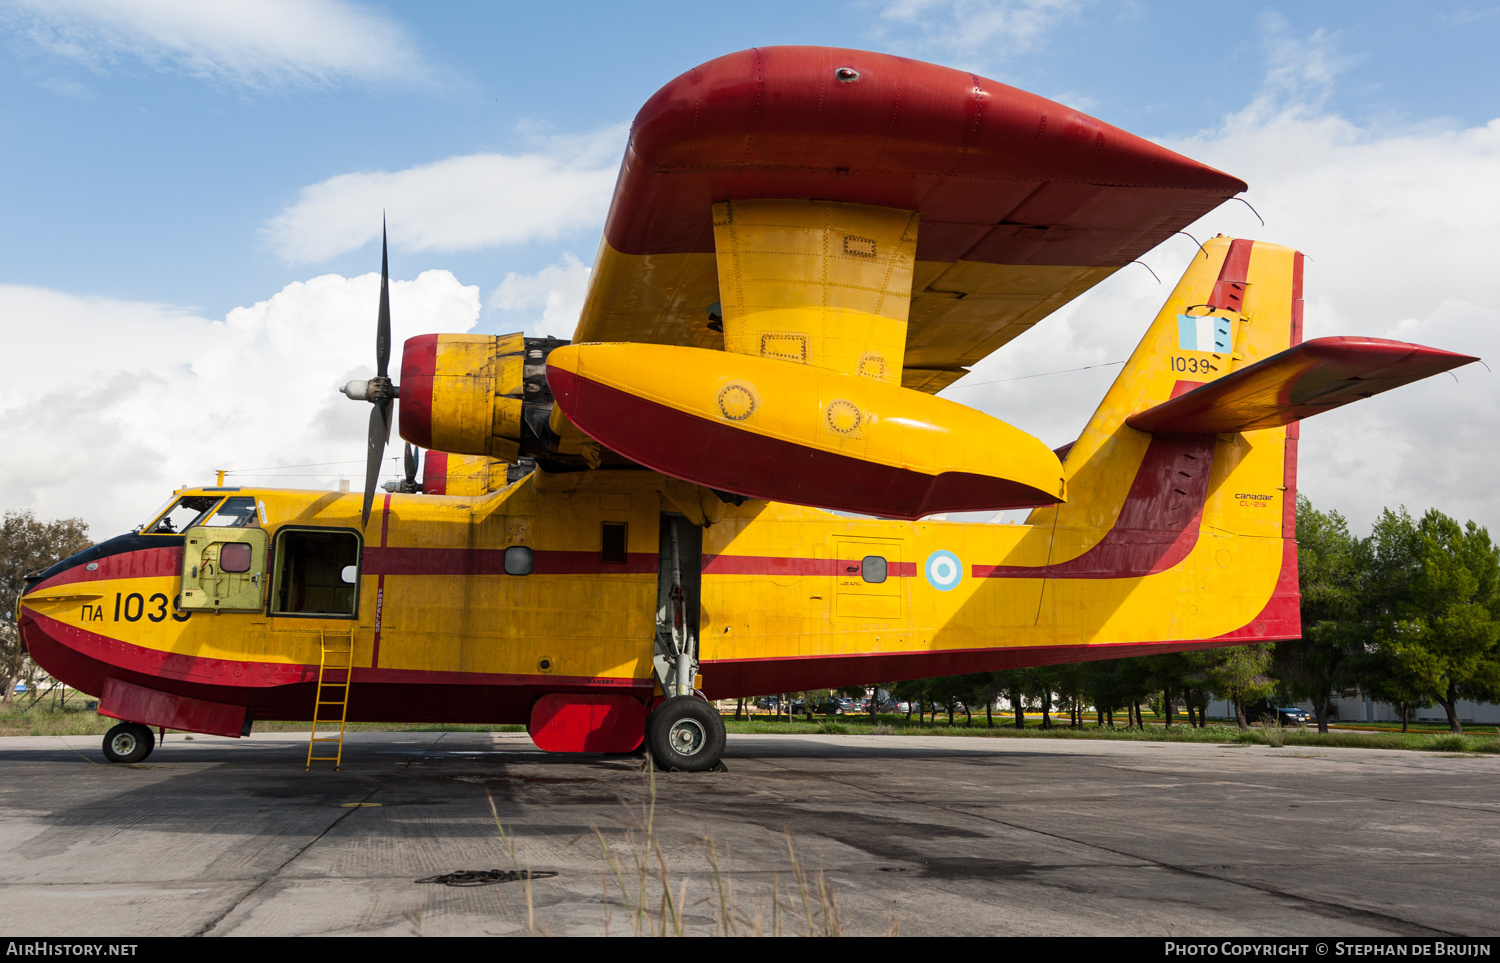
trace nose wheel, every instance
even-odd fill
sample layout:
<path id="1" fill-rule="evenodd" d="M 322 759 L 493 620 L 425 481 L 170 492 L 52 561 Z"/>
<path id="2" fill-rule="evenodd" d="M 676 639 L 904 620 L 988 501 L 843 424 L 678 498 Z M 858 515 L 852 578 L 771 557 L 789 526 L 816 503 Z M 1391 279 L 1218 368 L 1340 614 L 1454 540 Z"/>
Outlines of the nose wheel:
<path id="1" fill-rule="evenodd" d="M 126 722 L 116 725 L 106 732 L 103 742 L 103 752 L 108 761 L 115 763 L 137 763 L 147 758 L 154 748 L 155 736 L 150 728 L 142 724 Z"/>
<path id="2" fill-rule="evenodd" d="M 656 766 L 661 769 L 671 771 L 701 772 L 713 769 L 720 761 L 727 740 L 722 718 L 716 708 L 705 700 L 694 696 L 676 696 L 658 706 L 647 721 L 646 741 Z"/>

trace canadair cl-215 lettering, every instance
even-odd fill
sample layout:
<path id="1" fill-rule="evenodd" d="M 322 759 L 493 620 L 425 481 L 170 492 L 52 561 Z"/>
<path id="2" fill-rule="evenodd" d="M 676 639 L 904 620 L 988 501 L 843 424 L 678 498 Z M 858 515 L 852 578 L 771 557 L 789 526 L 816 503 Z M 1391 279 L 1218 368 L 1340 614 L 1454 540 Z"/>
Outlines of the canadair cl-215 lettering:
<path id="1" fill-rule="evenodd" d="M 1270 641 L 1300 635 L 1295 522 L 1298 420 L 1475 359 L 1433 348 L 1362 337 L 1303 339 L 1303 255 L 1287 247 L 1220 236 L 1203 244 L 1075 442 L 1054 452 L 1019 428 L 935 394 L 1051 312 L 1246 188 L 1236 179 L 1070 109 L 972 74 L 881 54 L 813 47 L 751 49 L 706 63 L 669 83 L 636 116 L 574 340 L 435 334 L 406 341 L 397 380 L 390 377 L 389 305 L 384 281 L 377 321 L 377 377 L 342 390 L 373 405 L 364 495 L 255 488 L 187 488 L 135 533 L 107 540 L 33 577 L 18 609 L 27 650 L 52 675 L 101 698 L 100 712 L 123 721 L 104 740 L 110 759 L 143 759 L 154 726 L 240 736 L 258 719 L 523 723 L 544 750 L 629 753 L 645 742 L 658 766 L 701 771 L 719 762 L 725 729 L 710 699 Z M 406 442 L 427 450 L 420 478 L 409 450 L 406 481 L 376 499 L 375 483 L 394 414 Z M 1030 508 L 1025 525 L 922 520 L 937 513 Z"/>

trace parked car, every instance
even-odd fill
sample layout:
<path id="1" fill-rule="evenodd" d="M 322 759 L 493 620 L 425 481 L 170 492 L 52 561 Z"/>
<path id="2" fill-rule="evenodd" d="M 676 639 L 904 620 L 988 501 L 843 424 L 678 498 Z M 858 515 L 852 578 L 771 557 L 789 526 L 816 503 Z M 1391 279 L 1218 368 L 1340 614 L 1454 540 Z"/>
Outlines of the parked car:
<path id="1" fill-rule="evenodd" d="M 844 714 L 843 708 L 837 701 L 827 700 L 814 706 L 814 713 L 824 715 L 840 715 Z M 799 701 L 792 704 L 792 715 L 805 715 L 804 702 Z"/>
<path id="2" fill-rule="evenodd" d="M 1251 721 L 1260 721 L 1287 726 L 1304 726 L 1310 723 L 1313 718 L 1311 714 L 1295 706 L 1276 706 L 1267 701 L 1262 701 L 1246 708 L 1246 720 Z"/>

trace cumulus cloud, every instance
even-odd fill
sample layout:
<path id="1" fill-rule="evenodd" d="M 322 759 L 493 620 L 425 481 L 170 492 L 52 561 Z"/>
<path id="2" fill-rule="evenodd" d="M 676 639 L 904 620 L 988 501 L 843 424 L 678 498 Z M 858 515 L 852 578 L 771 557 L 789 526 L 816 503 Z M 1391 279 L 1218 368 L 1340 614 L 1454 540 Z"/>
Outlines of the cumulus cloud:
<path id="1" fill-rule="evenodd" d="M 336 389 L 348 380 L 373 375 L 378 274 L 350 278 L 328 275 L 290 284 L 265 301 L 232 310 L 223 320 L 210 320 L 171 306 L 75 296 L 33 287 L 0 285 L 0 333 L 14 357 L 28 359 L 10 372 L 0 393 L 0 418 L 10 456 L 0 461 L 0 488 L 7 509 L 32 509 L 45 518 L 83 514 L 98 538 L 128 530 L 182 483 L 212 484 L 214 468 L 261 470 L 234 480 L 292 487 L 334 487 L 342 476 L 360 489 L 369 406 L 347 401 Z M 474 327 L 480 310 L 480 290 L 439 269 L 391 285 L 393 335 L 398 362 L 403 339 L 427 331 L 462 332 Z M 317 466 L 267 471 L 270 466 Z"/>
<path id="2" fill-rule="evenodd" d="M 548 266 L 534 274 L 522 275 L 510 271 L 490 297 L 489 306 L 519 320 L 526 329 L 539 335 L 570 339 L 580 316 L 591 268 L 582 264 L 572 253 L 564 253 L 562 261 Z M 535 308 L 541 308 L 540 317 L 536 316 Z"/>
<path id="3" fill-rule="evenodd" d="M 187 0 L 9 0 L 1 14 L 16 23 L 20 34 L 47 52 L 102 70 L 129 60 L 243 87 L 263 88 L 417 80 L 429 72 L 400 25 L 378 12 L 339 0 L 215 0 L 212 4 Z"/>
<path id="4" fill-rule="evenodd" d="M 606 212 L 625 140 L 625 127 L 619 124 L 584 137 L 562 137 L 545 140 L 538 151 L 520 154 L 485 153 L 454 157 L 401 170 L 341 174 L 302 189 L 297 201 L 266 224 L 265 237 L 274 251 L 289 262 L 317 262 L 358 248 L 379 237 L 381 211 L 387 212 L 392 244 L 416 251 L 456 252 L 537 240 L 550 240 L 584 229 L 597 229 Z"/>
<path id="5" fill-rule="evenodd" d="M 882 39 L 897 44 L 903 52 L 940 53 L 944 62 L 962 62 L 972 69 L 980 69 L 1000 59 L 1041 49 L 1056 26 L 1077 16 L 1088 0 L 891 0 L 885 4 L 874 32 Z M 900 28 L 888 33 L 890 27 Z"/>
<path id="6" fill-rule="evenodd" d="M 1500 222 L 1500 188 L 1492 175 L 1500 166 L 1500 120 L 1469 129 L 1393 131 L 1371 127 L 1268 93 L 1215 128 L 1167 145 L 1244 178 L 1252 185 L 1249 197 L 1268 224 L 1263 228 L 1243 205 L 1230 203 L 1188 229 L 1201 238 L 1218 232 L 1286 244 L 1307 252 L 1305 336 L 1358 335 L 1393 338 L 1494 359 L 1500 358 L 1500 277 L 1493 267 L 1493 225 Z M 1430 507 L 1495 528 L 1500 525 L 1500 493 L 1489 481 L 1494 461 L 1492 439 L 1500 435 L 1500 386 L 1484 366 L 1472 366 L 1304 421 L 1300 483 L 1317 506 L 1342 511 L 1357 530 L 1365 530 L 1383 507 L 1405 504 L 1416 514 Z M 1129 266 L 980 365 L 966 381 L 973 383 L 1124 359 L 1197 248 L 1179 237 L 1145 258 L 1166 283 L 1160 286 L 1139 266 Z M 949 390 L 947 396 L 992 412 L 1056 445 L 1076 435 L 1118 367 Z"/>

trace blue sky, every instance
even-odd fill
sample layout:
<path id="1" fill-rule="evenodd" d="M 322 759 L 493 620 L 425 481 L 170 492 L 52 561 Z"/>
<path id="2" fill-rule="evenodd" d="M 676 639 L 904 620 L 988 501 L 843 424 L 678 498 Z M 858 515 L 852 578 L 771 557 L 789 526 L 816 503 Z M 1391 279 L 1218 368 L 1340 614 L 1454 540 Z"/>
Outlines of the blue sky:
<path id="1" fill-rule="evenodd" d="M 339 256 L 290 263 L 274 254 L 261 229 L 307 185 L 350 171 L 399 170 L 443 158 L 481 152 L 525 153 L 545 134 L 588 134 L 625 122 L 665 80 L 712 56 L 763 43 L 814 43 L 886 50 L 965 67 L 1065 102 L 1146 137 L 1175 137 L 1213 126 L 1255 96 L 1275 56 L 1311 52 L 1337 74 L 1324 106 L 1353 121 L 1388 126 L 1483 123 L 1496 115 L 1495 51 L 1500 14 L 1416 4 L 1057 4 L 1030 36 L 1008 44 L 1005 31 L 965 44 L 964 15 L 979 20 L 983 4 L 929 4 L 897 17 L 898 4 L 776 3 L 737 4 L 371 4 L 351 9 L 391 24 L 409 60 L 359 76 L 301 77 L 286 67 L 255 78 L 196 68 L 144 44 L 71 57 L 57 50 L 56 32 L 15 6 L 0 75 L 5 91 L 0 167 L 8 184 L 0 237 L 0 281 L 187 305 L 217 317 L 315 269 L 360 274 L 376 263 L 373 245 Z M 559 244 L 536 242 L 404 257 L 407 274 L 439 266 L 487 289 L 508 271 L 534 271 L 556 259 Z M 599 236 L 592 228 L 569 231 L 562 244 L 587 260 Z"/>
<path id="2" fill-rule="evenodd" d="M 85 516 L 117 529 L 182 481 L 201 481 L 209 468 L 359 458 L 364 411 L 310 399 L 369 361 L 356 279 L 377 268 L 379 212 L 390 212 L 393 274 L 453 329 L 566 331 L 594 251 L 629 118 L 656 88 L 696 63 L 751 45 L 806 43 L 883 50 L 968 69 L 1049 96 L 1246 178 L 1266 229 L 1236 205 L 1200 227 L 1294 244 L 1314 254 L 1309 295 L 1329 333 L 1396 334 L 1482 355 L 1496 340 L 1495 286 L 1474 251 L 1493 239 L 1499 82 L 1500 8 L 1493 5 L 1088 3 L 1081 0 L 909 0 L 731 5 L 280 2 L 197 4 L 159 0 L 0 0 L 0 318 L 0 338 L 35 363 L 0 396 L 0 439 L 35 450 L 38 464 L 0 469 L 0 507 Z M 1417 394 L 1364 418 L 1325 415 L 1328 477 L 1308 473 L 1316 497 L 1362 524 L 1385 503 L 1436 504 L 1464 517 L 1500 523 L 1500 503 L 1470 479 L 1491 466 L 1474 443 L 1500 424 L 1493 383 L 1467 376 L 1459 394 Z M 1122 357 L 1136 336 L 1099 335 L 1088 318 L 1121 312 L 1138 332 L 1165 293 L 1147 278 L 1119 276 L 975 373 L 996 380 Z M 202 396 L 202 378 L 238 331 L 232 353 L 258 358 L 263 376 L 306 385 L 307 412 L 258 403 L 260 429 L 225 431 L 222 411 L 184 449 L 182 416 L 161 411 Z M 951 393 L 1056 443 L 1065 442 L 1110 377 L 1104 373 Z M 47 450 L 91 411 L 80 400 L 113 379 L 99 401 L 119 431 L 91 428 L 92 460 Z M 1456 409 L 1470 419 L 1451 482 L 1430 477 L 1448 456 L 1427 428 Z M 79 465 L 92 463 L 120 482 L 105 504 L 84 498 Z M 1170 285 L 1185 254 L 1168 244 L 1147 258 Z M 1436 262 L 1397 283 L 1405 245 Z M 1350 471 L 1380 473 L 1362 492 L 1338 484 Z M 1384 440 L 1381 459 L 1369 454 L 1370 431 Z"/>

